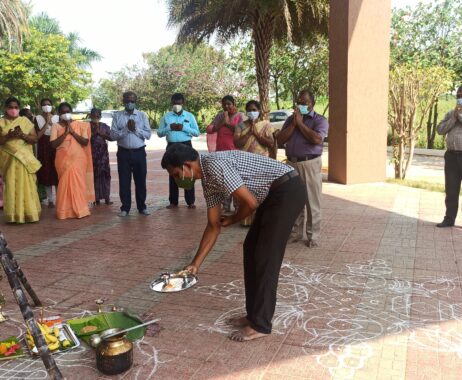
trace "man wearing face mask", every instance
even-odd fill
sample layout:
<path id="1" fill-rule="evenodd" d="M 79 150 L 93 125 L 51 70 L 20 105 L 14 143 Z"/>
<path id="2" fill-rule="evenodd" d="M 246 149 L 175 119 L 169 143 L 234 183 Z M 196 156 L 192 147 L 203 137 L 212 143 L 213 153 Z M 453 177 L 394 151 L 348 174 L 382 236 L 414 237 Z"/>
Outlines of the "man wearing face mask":
<path id="1" fill-rule="evenodd" d="M 167 149 L 173 145 L 178 144 L 186 145 L 192 147 L 191 139 L 200 135 L 199 128 L 195 118 L 191 113 L 184 110 L 185 99 L 183 94 L 176 93 L 171 96 L 172 111 L 165 114 L 161 120 L 157 133 L 159 137 L 166 137 L 167 141 Z M 169 204 L 168 209 L 174 209 L 178 208 L 179 200 L 179 191 L 178 186 L 174 179 L 170 175 L 169 180 Z M 194 185 L 184 188 L 184 197 L 189 209 L 195 209 L 195 196 Z"/>
<path id="2" fill-rule="evenodd" d="M 315 102 L 314 95 L 308 90 L 304 90 L 299 93 L 293 116 L 288 118 L 277 137 L 279 145 L 286 144 L 286 155 L 289 164 L 295 168 L 306 186 L 308 196 L 306 202 L 305 209 L 296 220 L 292 234 L 292 242 L 303 241 L 303 230 L 306 214 L 306 246 L 310 248 L 318 246 L 320 237 L 321 215 L 322 171 L 322 163 L 323 141 L 327 137 L 329 125 L 326 118 L 316 113 L 313 109 Z"/>
<path id="3" fill-rule="evenodd" d="M 450 111 L 440 123 L 437 127 L 438 134 L 446 136 L 446 142 L 447 150 L 445 154 L 445 189 L 446 197 L 445 201 L 446 207 L 446 214 L 443 221 L 436 226 L 439 227 L 450 227 L 454 226 L 456 217 L 458 212 L 459 199 L 462 177 L 462 85 L 457 90 L 456 96 L 457 100 L 455 109 Z"/>
<path id="4" fill-rule="evenodd" d="M 124 218 L 129 214 L 131 206 L 131 178 L 133 174 L 135 186 L 135 193 L 137 208 L 140 214 L 145 215 L 150 215 L 145 203 L 146 199 L 146 186 L 147 166 L 145 146 L 145 140 L 149 140 L 151 136 L 151 130 L 147 115 L 143 112 L 136 109 L 137 95 L 131 91 L 127 91 L 123 95 L 124 110 L 114 113 L 110 135 L 111 139 L 117 141 L 118 146 L 117 157 L 119 181 L 119 194 L 122 205 L 121 206 L 119 216 Z"/>

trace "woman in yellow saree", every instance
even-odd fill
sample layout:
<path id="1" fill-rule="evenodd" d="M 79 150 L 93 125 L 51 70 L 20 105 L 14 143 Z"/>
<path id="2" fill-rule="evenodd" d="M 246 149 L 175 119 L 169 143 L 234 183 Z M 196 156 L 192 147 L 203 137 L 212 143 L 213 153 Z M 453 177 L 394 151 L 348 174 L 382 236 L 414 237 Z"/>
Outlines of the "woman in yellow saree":
<path id="1" fill-rule="evenodd" d="M 90 210 L 89 205 L 95 201 L 94 185 L 93 180 L 93 170 L 90 140 L 91 134 L 90 124 L 84 122 L 72 121 L 72 107 L 67 103 L 61 103 L 58 108 L 58 113 L 60 117 L 60 123 L 53 124 L 50 138 L 51 146 L 56 149 L 56 155 L 55 164 L 59 180 L 58 184 L 56 200 L 56 215 L 58 219 L 81 218 L 90 215 Z"/>
<path id="2" fill-rule="evenodd" d="M 12 97 L 5 100 L 5 116 L 0 119 L 0 174 L 3 178 L 4 185 L 3 200 L 4 218 L 7 223 L 16 223 L 37 222 L 39 219 L 41 208 L 37 190 L 36 177 L 36 173 L 42 165 L 40 163 L 33 154 L 32 145 L 38 141 L 33 123 L 25 117 L 19 117 L 20 102 L 16 98 Z"/>

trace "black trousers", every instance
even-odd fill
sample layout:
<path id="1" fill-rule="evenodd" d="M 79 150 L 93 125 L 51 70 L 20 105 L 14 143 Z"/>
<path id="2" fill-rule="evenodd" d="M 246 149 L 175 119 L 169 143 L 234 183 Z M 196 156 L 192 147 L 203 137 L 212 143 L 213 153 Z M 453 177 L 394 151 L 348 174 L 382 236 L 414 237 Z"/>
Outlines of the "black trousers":
<path id="1" fill-rule="evenodd" d="M 133 173 L 133 177 L 135 185 L 135 192 L 137 208 L 140 212 L 146 209 L 146 181 L 147 171 L 146 152 L 144 148 L 136 150 L 127 150 L 119 147 L 117 154 L 117 158 L 119 181 L 119 194 L 122 205 L 120 208 L 121 211 L 129 212 L 131 207 L 131 179 Z"/>
<path id="2" fill-rule="evenodd" d="M 455 221 L 458 212 L 460 189 L 461 189 L 462 173 L 462 151 L 446 151 L 445 156 L 445 187 L 446 197 L 445 201 L 446 207 L 446 217 L 452 221 Z"/>
<path id="3" fill-rule="evenodd" d="M 269 195 L 256 211 L 256 215 L 244 242 L 244 274 L 247 318 L 252 328 L 259 332 L 267 334 L 271 333 L 273 316 L 275 310 L 279 275 L 286 247 L 294 222 L 304 207 L 307 197 L 306 188 L 298 176 L 292 178 L 270 191 Z"/>
<path id="4" fill-rule="evenodd" d="M 169 200 L 170 204 L 177 205 L 179 204 L 179 189 L 174 180 L 170 175 L 169 180 Z M 194 188 L 190 190 L 184 190 L 184 194 L 185 200 L 188 205 L 191 205 L 195 203 L 195 190 Z M 175 144 L 183 144 L 192 147 L 191 141 L 186 141 L 184 142 L 173 143 L 169 142 L 167 145 L 167 148 Z"/>

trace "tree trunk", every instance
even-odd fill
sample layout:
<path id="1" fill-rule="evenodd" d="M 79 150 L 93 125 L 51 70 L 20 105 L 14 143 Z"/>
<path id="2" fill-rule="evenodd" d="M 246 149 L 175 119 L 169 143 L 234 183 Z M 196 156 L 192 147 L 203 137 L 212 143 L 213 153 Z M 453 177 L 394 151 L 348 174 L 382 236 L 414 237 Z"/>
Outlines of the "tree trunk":
<path id="1" fill-rule="evenodd" d="M 275 74 L 274 79 L 275 95 L 276 105 L 278 110 L 282 108 L 280 106 L 279 93 L 279 87 L 278 89 L 279 83 L 278 76 L 276 75 Z"/>
<path id="2" fill-rule="evenodd" d="M 407 172 L 408 169 L 412 161 L 414 153 L 415 147 L 415 140 L 413 139 L 411 139 L 409 149 L 409 153 L 406 164 L 403 171 L 402 178 L 403 179 L 405 179 Z"/>
<path id="3" fill-rule="evenodd" d="M 256 63 L 256 75 L 260 101 L 264 118 L 267 118 L 270 109 L 269 98 L 270 70 L 270 53 L 273 42 L 274 20 L 272 16 L 261 16 L 258 12 L 255 16 L 253 27 L 253 35 Z"/>
<path id="4" fill-rule="evenodd" d="M 432 147 L 434 147 L 434 143 L 436 135 L 436 133 L 438 122 L 438 99 L 437 97 L 434 107 L 433 117 L 432 130 L 431 135 Z"/>
<path id="5" fill-rule="evenodd" d="M 433 149 L 433 142 L 431 138 L 432 126 L 432 115 L 433 107 L 430 107 L 429 113 L 427 121 L 427 149 Z"/>

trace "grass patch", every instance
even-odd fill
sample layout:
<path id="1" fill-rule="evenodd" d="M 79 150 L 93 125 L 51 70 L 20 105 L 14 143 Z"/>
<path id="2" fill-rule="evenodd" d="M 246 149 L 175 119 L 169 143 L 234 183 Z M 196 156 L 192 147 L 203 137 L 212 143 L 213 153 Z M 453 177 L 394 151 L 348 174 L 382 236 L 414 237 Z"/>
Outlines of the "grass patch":
<path id="1" fill-rule="evenodd" d="M 403 179 L 405 180 L 395 179 L 387 179 L 386 182 L 389 183 L 416 188 L 427 190 L 429 191 L 440 192 L 444 193 L 445 192 L 445 188 L 444 184 L 434 183 L 425 181 L 411 180 Z"/>

